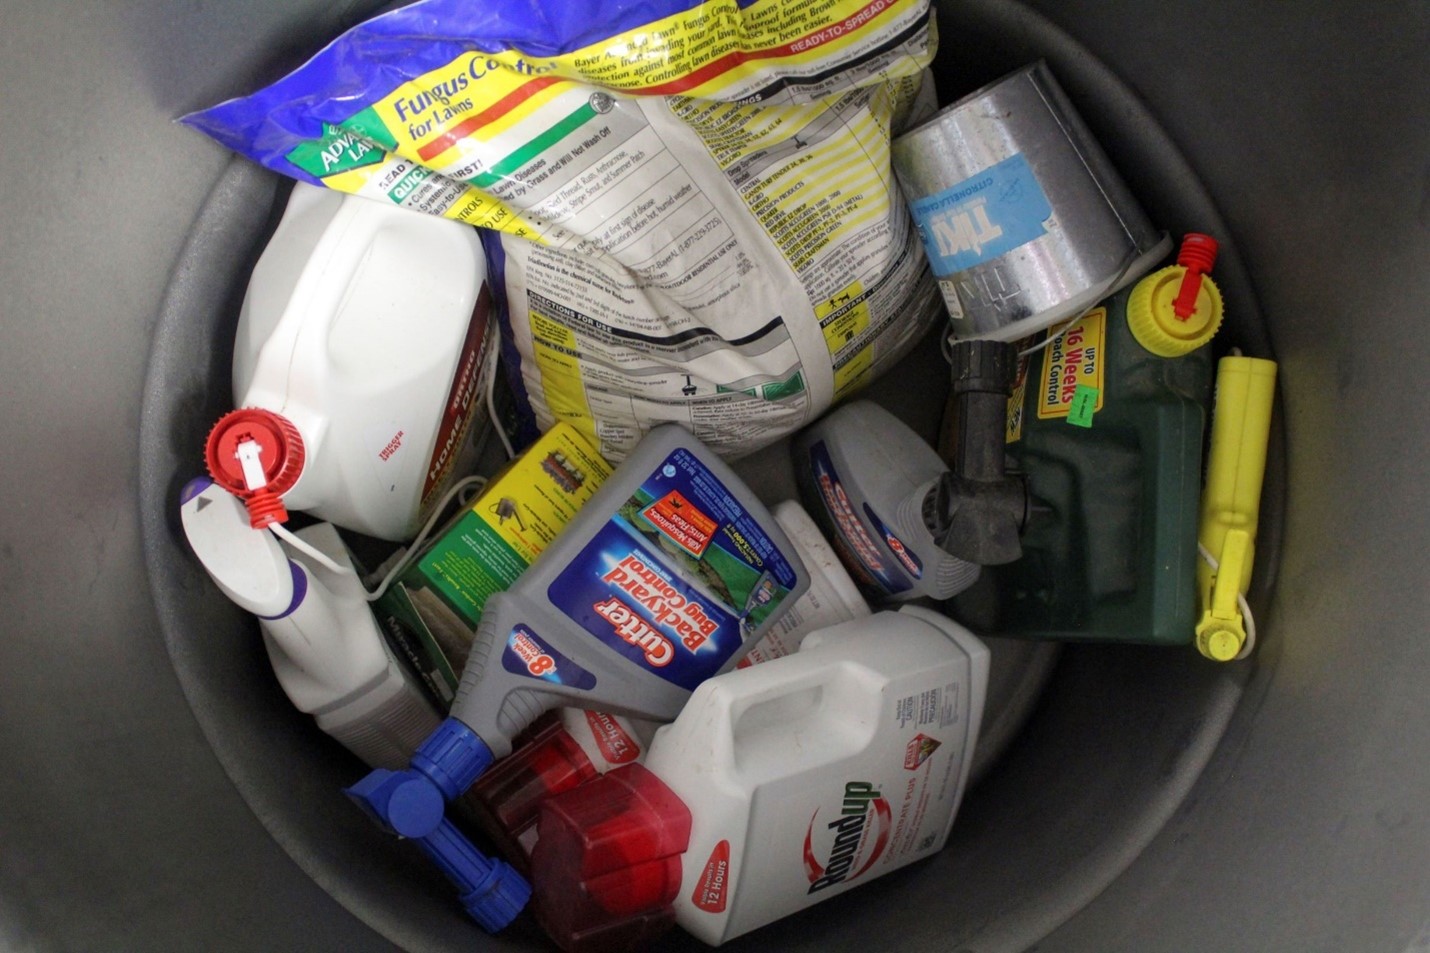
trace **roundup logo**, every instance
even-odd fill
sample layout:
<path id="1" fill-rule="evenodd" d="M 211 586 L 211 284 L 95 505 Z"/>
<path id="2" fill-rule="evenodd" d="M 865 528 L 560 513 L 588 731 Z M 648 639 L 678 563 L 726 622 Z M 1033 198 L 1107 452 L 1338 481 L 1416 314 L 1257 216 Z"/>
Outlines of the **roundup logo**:
<path id="1" fill-rule="evenodd" d="M 891 830 L 891 810 L 887 800 L 868 781 L 846 782 L 840 816 L 824 825 L 816 835 L 817 810 L 811 820 L 804 843 L 804 865 L 811 885 L 808 891 L 810 895 L 831 886 L 856 879 L 871 868 L 886 848 Z M 822 846 L 818 854 L 826 859 L 821 864 L 817 858 L 815 840 L 828 841 L 832 832 L 832 842 Z"/>

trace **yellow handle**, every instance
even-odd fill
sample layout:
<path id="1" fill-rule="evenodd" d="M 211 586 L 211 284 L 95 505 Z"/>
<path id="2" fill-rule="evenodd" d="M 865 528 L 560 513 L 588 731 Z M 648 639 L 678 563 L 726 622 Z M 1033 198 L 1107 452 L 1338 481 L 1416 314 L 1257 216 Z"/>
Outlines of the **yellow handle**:
<path id="1" fill-rule="evenodd" d="M 1226 357 L 1219 361 L 1210 450 L 1199 525 L 1199 543 L 1220 562 L 1217 571 L 1204 563 L 1198 566 L 1198 581 L 1202 616 L 1196 627 L 1197 648 L 1210 658 L 1225 662 L 1237 656 L 1246 637 L 1236 598 L 1248 588 L 1251 575 L 1277 368 L 1273 361 L 1243 357 Z"/>

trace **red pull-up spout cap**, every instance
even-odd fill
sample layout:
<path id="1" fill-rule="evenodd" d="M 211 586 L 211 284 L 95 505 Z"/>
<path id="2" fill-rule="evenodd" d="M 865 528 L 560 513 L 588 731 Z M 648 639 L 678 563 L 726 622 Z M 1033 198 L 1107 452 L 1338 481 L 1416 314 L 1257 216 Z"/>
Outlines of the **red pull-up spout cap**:
<path id="1" fill-rule="evenodd" d="M 1186 271 L 1173 305 L 1173 311 L 1178 318 L 1185 321 L 1195 312 L 1197 299 L 1202 283 L 1202 276 L 1212 271 L 1218 252 L 1218 243 L 1212 236 L 1199 233 L 1187 233 L 1178 252 L 1177 264 L 1184 267 Z"/>

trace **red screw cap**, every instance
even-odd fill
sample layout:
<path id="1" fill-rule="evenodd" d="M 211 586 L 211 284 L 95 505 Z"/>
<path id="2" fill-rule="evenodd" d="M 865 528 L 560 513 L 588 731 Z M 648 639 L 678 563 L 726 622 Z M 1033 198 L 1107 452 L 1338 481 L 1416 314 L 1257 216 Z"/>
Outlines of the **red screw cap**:
<path id="1" fill-rule="evenodd" d="M 282 415 L 259 408 L 243 408 L 228 413 L 219 420 L 209 434 L 205 450 L 206 463 L 211 477 L 217 484 L 245 501 L 249 511 L 251 524 L 255 529 L 288 519 L 280 498 L 295 485 L 302 471 L 305 455 L 304 444 L 295 426 Z"/>
<path id="2" fill-rule="evenodd" d="M 483 774 L 468 793 L 479 805 L 479 818 L 486 833 L 499 843 L 510 859 L 521 864 L 531 841 L 541 805 L 545 799 L 595 779 L 599 774 L 585 753 L 557 719 L 553 718 L 526 742 Z"/>

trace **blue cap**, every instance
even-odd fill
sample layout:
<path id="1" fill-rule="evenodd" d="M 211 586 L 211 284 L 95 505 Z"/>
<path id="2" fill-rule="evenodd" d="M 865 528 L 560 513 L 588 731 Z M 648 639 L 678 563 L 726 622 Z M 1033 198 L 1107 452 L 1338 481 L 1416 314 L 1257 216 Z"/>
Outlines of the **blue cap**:
<path id="1" fill-rule="evenodd" d="M 470 728 L 455 718 L 448 717 L 421 745 L 411 758 L 411 767 L 429 778 L 438 786 L 446 800 L 453 800 L 466 791 L 494 760 L 491 750 Z"/>
<path id="2" fill-rule="evenodd" d="M 345 791 L 372 819 L 389 832 L 405 837 L 420 838 L 432 833 L 443 820 L 445 806 L 441 793 L 430 779 L 412 770 L 397 772 L 377 768 L 359 782 Z"/>

